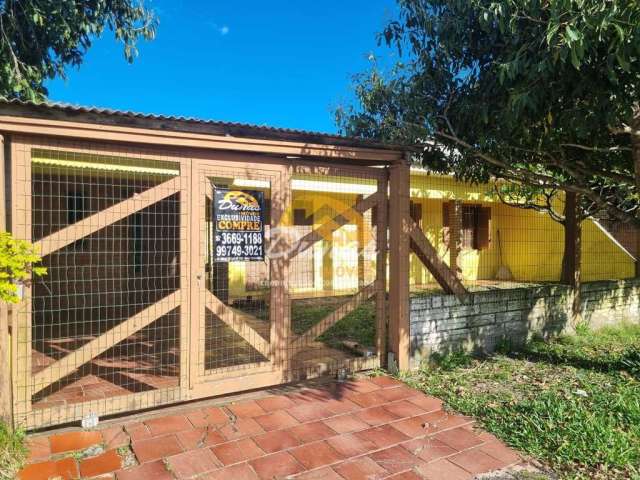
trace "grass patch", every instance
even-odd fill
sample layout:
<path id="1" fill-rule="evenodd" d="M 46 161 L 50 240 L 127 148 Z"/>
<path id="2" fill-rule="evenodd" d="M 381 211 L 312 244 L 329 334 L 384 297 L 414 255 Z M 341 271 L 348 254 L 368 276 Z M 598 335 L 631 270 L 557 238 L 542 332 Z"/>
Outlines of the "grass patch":
<path id="1" fill-rule="evenodd" d="M 352 341 L 366 347 L 375 346 L 376 330 L 375 322 L 376 318 L 375 305 L 374 301 L 368 301 L 344 317 L 320 336 L 318 340 L 333 348 L 343 348 L 342 341 Z M 332 312 L 348 299 L 344 297 L 326 297 L 310 299 L 295 300 L 292 305 L 292 329 L 296 335 L 302 334 Z"/>
<path id="2" fill-rule="evenodd" d="M 4 423 L 0 422 L 0 480 L 12 480 L 16 478 L 18 470 L 23 466 L 27 455 L 27 451 L 24 442 L 24 435 L 21 431 L 12 432 Z"/>
<path id="3" fill-rule="evenodd" d="M 335 324 L 317 339 L 328 346 L 339 349 L 350 350 L 344 346 L 344 341 L 355 342 L 364 347 L 374 347 L 376 343 L 376 318 L 375 303 L 372 299 L 364 303 Z M 347 296 L 332 296 L 330 297 L 316 297 L 297 299 L 293 300 L 291 306 L 292 321 L 291 326 L 294 335 L 300 335 L 304 333 L 351 298 Z M 254 298 L 249 300 L 236 300 L 233 304 L 234 308 L 266 322 L 269 322 L 269 303 L 263 299 Z"/>
<path id="4" fill-rule="evenodd" d="M 486 359 L 473 359 L 463 354 L 448 355 L 440 358 L 436 365 L 428 366 L 403 378 L 409 383 L 432 395 L 442 398 L 449 407 L 464 414 L 473 416 L 488 430 L 513 447 L 538 459 L 551 467 L 563 479 L 640 479 L 640 370 L 638 366 L 640 347 L 640 326 L 627 326 L 591 332 L 582 329 L 580 334 L 547 342 L 539 340 L 529 343 L 521 352 L 494 356 Z"/>

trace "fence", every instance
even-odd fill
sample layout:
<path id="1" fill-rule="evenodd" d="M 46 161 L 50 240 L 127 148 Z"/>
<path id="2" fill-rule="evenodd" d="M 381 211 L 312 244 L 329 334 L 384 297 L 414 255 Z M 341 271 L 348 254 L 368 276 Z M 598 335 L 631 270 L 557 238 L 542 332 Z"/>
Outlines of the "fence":
<path id="1" fill-rule="evenodd" d="M 48 273 L 25 288 L 23 301 L 12 312 L 13 417 L 15 423 L 33 429 L 77 421 L 89 415 L 103 416 L 316 377 L 379 367 L 386 350 L 387 169 L 227 153 L 208 154 L 194 151 L 159 149 L 104 143 L 15 136 L 11 137 L 11 222 L 14 236 L 35 242 Z M 262 224 L 251 233 L 254 245 L 243 245 L 239 236 L 222 232 L 226 216 L 217 216 L 223 202 L 260 211 L 250 218 Z"/>
<path id="2" fill-rule="evenodd" d="M 0 334 L 10 333 L 11 352 L 0 351 L 7 359 L 0 369 L 0 412 L 29 430 L 78 421 L 89 415 L 107 416 L 191 400 L 387 365 L 407 369 L 433 350 L 490 343 L 520 334 L 542 300 L 552 306 L 536 317 L 556 329 L 559 310 L 568 323 L 596 295 L 587 282 L 628 279 L 635 276 L 635 253 L 628 250 L 633 234 L 617 239 L 619 231 L 591 217 L 568 229 L 546 214 L 499 197 L 493 185 L 466 185 L 451 178 L 410 170 L 402 150 L 363 146 L 352 140 L 229 125 L 210 124 L 54 107 L 13 106 L 16 115 L 0 114 L 0 129 L 6 141 L 3 175 L 7 194 L 6 222 L 14 236 L 36 243 L 49 273 L 24 288 L 24 300 L 9 312 L 0 310 Z M 580 271 L 584 287 L 558 285 L 572 278 L 565 251 L 570 246 L 574 271 Z M 605 302 L 596 309 L 599 317 L 622 304 Z M 600 298 L 618 283 L 600 283 Z M 560 196 L 555 207 L 565 210 L 565 199 Z M 624 295 L 635 295 L 635 288 L 625 286 Z"/>

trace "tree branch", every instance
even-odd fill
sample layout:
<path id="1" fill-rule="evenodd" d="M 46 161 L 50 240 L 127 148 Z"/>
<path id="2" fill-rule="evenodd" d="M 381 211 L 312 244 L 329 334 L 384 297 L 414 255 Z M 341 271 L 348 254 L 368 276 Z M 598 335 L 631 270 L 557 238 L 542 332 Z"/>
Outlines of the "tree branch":
<path id="1" fill-rule="evenodd" d="M 504 171 L 504 176 L 519 181 L 523 181 L 537 187 L 556 188 L 584 195 L 601 209 L 606 210 L 622 222 L 632 222 L 640 225 L 640 219 L 629 213 L 618 209 L 612 204 L 603 199 L 586 186 L 569 183 L 564 181 L 560 181 L 548 175 L 537 173 L 518 167 L 514 167 L 487 154 L 479 150 L 465 141 L 457 137 L 446 133 L 442 131 L 436 131 L 435 135 L 446 139 L 465 149 L 470 150 L 478 158 L 491 165 L 498 167 Z M 579 175 L 578 179 L 583 176 Z"/>

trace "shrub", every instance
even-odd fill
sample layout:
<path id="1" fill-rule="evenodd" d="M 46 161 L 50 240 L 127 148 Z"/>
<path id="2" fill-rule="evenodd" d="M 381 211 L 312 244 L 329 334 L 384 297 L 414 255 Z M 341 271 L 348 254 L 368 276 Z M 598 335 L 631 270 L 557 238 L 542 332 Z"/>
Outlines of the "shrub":
<path id="1" fill-rule="evenodd" d="M 18 286 L 21 284 L 27 284 L 31 281 L 32 275 L 39 276 L 46 274 L 46 268 L 36 265 L 41 261 L 41 257 L 35 252 L 35 247 L 26 241 L 14 239 L 8 232 L 0 232 L 0 301 L 16 303 L 20 300 L 18 293 Z"/>

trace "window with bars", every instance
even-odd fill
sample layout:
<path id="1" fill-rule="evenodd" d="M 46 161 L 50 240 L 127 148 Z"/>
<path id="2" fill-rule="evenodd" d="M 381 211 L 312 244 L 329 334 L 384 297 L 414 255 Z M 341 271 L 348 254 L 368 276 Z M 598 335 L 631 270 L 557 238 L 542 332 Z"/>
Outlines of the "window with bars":
<path id="1" fill-rule="evenodd" d="M 491 207 L 486 207 L 476 204 L 463 204 L 461 208 L 460 235 L 460 243 L 462 249 L 475 250 L 483 250 L 489 248 L 491 240 Z M 451 225 L 454 223 L 451 217 L 455 211 L 451 202 L 445 202 L 443 205 L 443 236 L 445 244 L 449 244 Z"/>

